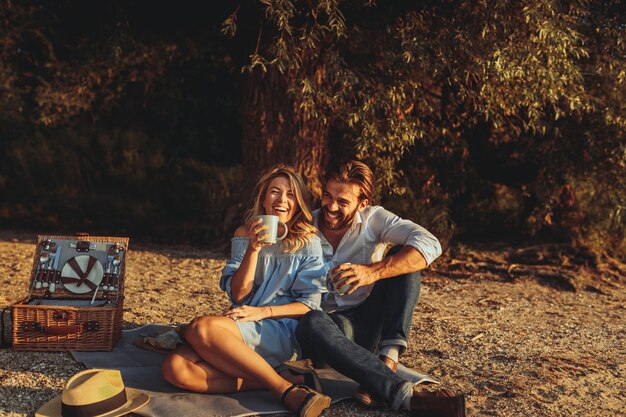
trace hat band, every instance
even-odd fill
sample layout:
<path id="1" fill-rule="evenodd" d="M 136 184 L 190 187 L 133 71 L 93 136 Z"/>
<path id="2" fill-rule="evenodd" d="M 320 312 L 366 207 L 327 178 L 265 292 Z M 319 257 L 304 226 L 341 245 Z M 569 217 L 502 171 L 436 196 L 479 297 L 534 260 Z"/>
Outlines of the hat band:
<path id="1" fill-rule="evenodd" d="M 70 405 L 63 403 L 61 413 L 63 417 L 91 417 L 107 413 L 123 406 L 127 401 L 126 391 L 124 389 L 114 396 L 99 402 L 83 405 Z"/>

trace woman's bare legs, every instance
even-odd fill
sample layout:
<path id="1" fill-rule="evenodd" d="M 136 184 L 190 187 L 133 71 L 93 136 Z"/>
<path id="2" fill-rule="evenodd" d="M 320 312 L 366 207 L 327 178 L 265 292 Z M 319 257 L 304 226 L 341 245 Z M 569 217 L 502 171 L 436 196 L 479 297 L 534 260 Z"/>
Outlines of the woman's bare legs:
<path id="1" fill-rule="evenodd" d="M 197 354 L 189 345 L 184 345 L 177 348 L 163 363 L 162 368 L 162 372 L 165 379 L 172 384 L 181 388 L 196 392 L 217 393 L 229 393 L 241 391 L 264 389 L 263 385 L 254 381 L 233 377 L 222 372 L 214 368 L 197 355 Z M 286 370 L 279 373 L 281 377 L 293 384 L 304 384 L 304 377 L 301 375 L 295 375 Z"/>
<path id="2" fill-rule="evenodd" d="M 162 364 L 162 373 L 165 379 L 172 384 L 181 388 L 196 392 L 215 393 L 228 393 L 251 390 L 261 389 L 265 388 L 260 384 L 249 380 L 245 380 L 226 374 L 210 365 L 197 355 L 197 354 L 189 345 L 184 345 L 177 348 Z"/>
<path id="3" fill-rule="evenodd" d="M 164 361 L 163 368 L 163 376 L 173 384 L 193 391 L 219 393 L 265 388 L 271 391 L 275 397 L 280 398 L 283 392 L 293 384 L 280 376 L 264 359 L 243 342 L 239 329 L 231 318 L 216 316 L 207 316 L 193 320 L 185 329 L 185 337 L 191 348 L 186 349 L 180 348 Z M 297 409 L 308 393 L 302 389 L 295 389 L 285 399 L 286 406 L 293 410 Z"/>

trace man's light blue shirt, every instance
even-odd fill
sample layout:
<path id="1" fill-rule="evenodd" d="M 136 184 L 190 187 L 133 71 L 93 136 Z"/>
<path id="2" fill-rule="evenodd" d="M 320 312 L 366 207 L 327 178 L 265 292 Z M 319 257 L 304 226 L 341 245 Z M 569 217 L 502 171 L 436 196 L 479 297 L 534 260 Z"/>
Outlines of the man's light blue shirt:
<path id="1" fill-rule="evenodd" d="M 362 264 L 370 264 L 381 261 L 388 246 L 403 245 L 412 246 L 422 254 L 428 265 L 441 255 L 442 249 L 440 244 L 436 237 L 423 227 L 409 220 L 403 219 L 380 206 L 368 206 L 362 212 L 358 212 L 352 224 L 333 253 L 332 246 L 319 230 L 318 233 L 322 246 L 324 260 L 329 271 L 338 265 L 343 263 Z M 322 306 L 324 311 L 344 310 L 355 306 L 363 302 L 370 294 L 374 284 L 357 289 L 353 294 L 340 296 L 335 291 L 329 278 L 327 284 L 329 292 L 324 299 Z M 314 225 L 319 228 L 319 221 L 320 209 L 313 211 Z"/>

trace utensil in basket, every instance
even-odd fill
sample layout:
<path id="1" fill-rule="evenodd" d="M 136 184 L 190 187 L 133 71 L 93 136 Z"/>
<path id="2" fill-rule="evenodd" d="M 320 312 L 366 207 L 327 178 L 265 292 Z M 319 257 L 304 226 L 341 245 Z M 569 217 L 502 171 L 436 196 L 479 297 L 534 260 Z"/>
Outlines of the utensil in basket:
<path id="1" fill-rule="evenodd" d="M 99 285 L 95 288 L 93 296 L 91 300 L 90 304 L 94 304 L 97 293 L 99 289 Z M 106 274 L 105 275 L 106 277 Z M 104 286 L 103 287 L 104 289 Z"/>
<path id="2" fill-rule="evenodd" d="M 42 278 L 41 276 L 42 283 L 42 287 L 44 288 L 48 288 L 49 286 L 49 269 L 51 264 L 52 258 L 48 252 L 47 255 L 47 260 L 43 267 Z"/>
<path id="3" fill-rule="evenodd" d="M 110 248 L 107 258 L 107 262 L 105 275 L 103 289 L 106 291 L 113 290 L 111 274 L 112 270 L 112 263 L 115 255 L 112 252 Z"/>
<path id="4" fill-rule="evenodd" d="M 119 277 L 121 262 L 121 256 L 119 255 L 115 255 L 113 260 L 112 263 L 114 272 L 112 273 L 110 289 L 117 289 L 117 288 L 119 284 Z"/>
<path id="5" fill-rule="evenodd" d="M 52 253 L 53 254 L 52 277 L 52 281 L 49 289 L 50 293 L 54 293 L 56 289 L 57 285 L 59 285 L 60 281 L 60 271 L 58 271 L 58 266 L 61 253 L 61 247 L 56 247 Z"/>
<path id="6" fill-rule="evenodd" d="M 47 263 L 49 257 L 47 253 L 43 253 L 40 255 L 38 268 L 36 272 L 35 279 L 35 288 L 38 289 L 42 288 L 43 270 L 45 263 Z"/>

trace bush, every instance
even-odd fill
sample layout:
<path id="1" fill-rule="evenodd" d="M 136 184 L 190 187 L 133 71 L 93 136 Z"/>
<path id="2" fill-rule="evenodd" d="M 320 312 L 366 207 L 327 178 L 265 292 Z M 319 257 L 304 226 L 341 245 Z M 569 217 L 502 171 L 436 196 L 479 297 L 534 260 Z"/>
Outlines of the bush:
<path id="1" fill-rule="evenodd" d="M 223 236 L 222 224 L 228 204 L 241 181 L 241 166 L 224 167 L 185 156 L 181 157 L 171 154 L 162 142 L 150 140 L 144 132 L 137 130 L 119 130 L 98 134 L 90 134 L 80 130 L 69 130 L 45 136 L 40 132 L 29 140 L 11 140 L 6 145 L 7 160 L 0 166 L 1 189 L 0 217 L 3 225 L 50 232 L 71 233 L 78 231 L 88 231 L 92 233 L 122 233 L 178 241 L 205 241 Z"/>

